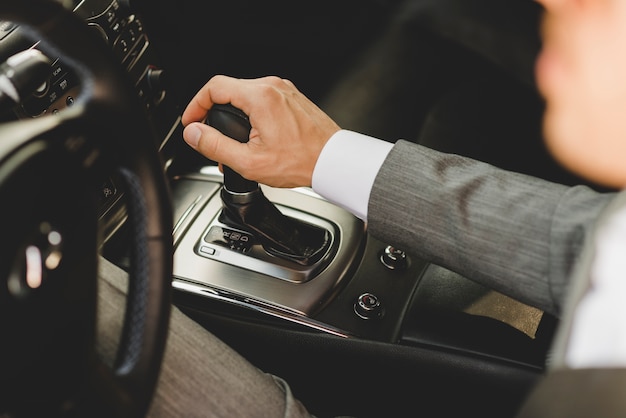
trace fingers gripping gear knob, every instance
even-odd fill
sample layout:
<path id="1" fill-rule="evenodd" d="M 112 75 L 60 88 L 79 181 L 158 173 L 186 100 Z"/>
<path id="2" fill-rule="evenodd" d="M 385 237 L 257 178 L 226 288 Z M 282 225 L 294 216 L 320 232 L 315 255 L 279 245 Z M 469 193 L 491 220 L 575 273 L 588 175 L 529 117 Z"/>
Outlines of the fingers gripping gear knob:
<path id="1" fill-rule="evenodd" d="M 331 233 L 322 228 L 282 214 L 275 205 L 264 196 L 257 182 L 248 180 L 224 165 L 224 187 L 221 192 L 223 207 L 219 220 L 227 225 L 247 230 L 258 238 L 267 253 L 303 265 L 312 265 L 324 257 L 331 245 Z M 207 123 L 226 135 L 243 143 L 248 142 L 251 126 L 247 115 L 231 105 L 213 105 L 207 117 Z"/>
<path id="2" fill-rule="evenodd" d="M 242 143 L 248 142 L 251 128 L 249 120 L 246 114 L 239 109 L 231 105 L 226 105 L 214 104 L 208 114 L 207 119 L 207 123 L 224 134 Z M 244 178 L 229 167 L 224 166 L 224 186 L 229 192 L 239 194 L 252 192 L 256 191 L 259 187 L 258 183 Z"/>

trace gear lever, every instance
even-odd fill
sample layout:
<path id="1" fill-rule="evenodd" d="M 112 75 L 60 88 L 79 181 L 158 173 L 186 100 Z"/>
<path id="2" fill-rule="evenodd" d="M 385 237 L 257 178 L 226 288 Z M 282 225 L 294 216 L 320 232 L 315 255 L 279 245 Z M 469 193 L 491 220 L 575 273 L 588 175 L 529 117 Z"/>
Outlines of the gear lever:
<path id="1" fill-rule="evenodd" d="M 224 186 L 221 191 L 223 207 L 219 219 L 224 224 L 251 232 L 261 243 L 267 253 L 306 266 L 316 263 L 327 253 L 331 239 L 330 233 L 325 229 L 285 215 L 270 201 L 265 197 L 258 183 L 246 179 L 228 167 L 224 165 Z M 209 112 L 206 123 L 216 128 L 226 135 L 243 143 L 248 142 L 251 126 L 247 115 L 239 109 L 231 105 L 214 104 Z"/>

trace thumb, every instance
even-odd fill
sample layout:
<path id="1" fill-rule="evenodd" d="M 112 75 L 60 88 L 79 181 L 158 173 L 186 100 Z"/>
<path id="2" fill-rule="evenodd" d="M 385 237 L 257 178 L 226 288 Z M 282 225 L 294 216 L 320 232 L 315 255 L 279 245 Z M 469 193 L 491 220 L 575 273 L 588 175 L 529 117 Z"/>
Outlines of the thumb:
<path id="1" fill-rule="evenodd" d="M 203 123 L 194 122 L 185 127 L 183 133 L 183 137 L 186 143 L 205 157 L 212 160 L 232 167 L 232 163 L 237 161 L 236 157 L 245 151 L 241 149 L 245 145 L 223 134 L 216 129 Z"/>

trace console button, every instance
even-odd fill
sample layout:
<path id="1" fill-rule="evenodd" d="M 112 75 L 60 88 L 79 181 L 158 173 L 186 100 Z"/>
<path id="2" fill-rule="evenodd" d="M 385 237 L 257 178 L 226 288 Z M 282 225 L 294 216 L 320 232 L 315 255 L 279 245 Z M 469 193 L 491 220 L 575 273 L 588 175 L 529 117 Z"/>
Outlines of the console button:
<path id="1" fill-rule="evenodd" d="M 383 251 L 380 256 L 380 260 L 385 267 L 392 270 L 401 270 L 407 268 L 407 257 L 405 252 L 396 248 L 392 246 L 387 246 Z"/>
<path id="2" fill-rule="evenodd" d="M 360 318 L 365 319 L 372 319 L 381 317 L 383 313 L 382 305 L 378 297 L 371 293 L 362 293 L 357 299 L 354 305 L 354 311 Z"/>

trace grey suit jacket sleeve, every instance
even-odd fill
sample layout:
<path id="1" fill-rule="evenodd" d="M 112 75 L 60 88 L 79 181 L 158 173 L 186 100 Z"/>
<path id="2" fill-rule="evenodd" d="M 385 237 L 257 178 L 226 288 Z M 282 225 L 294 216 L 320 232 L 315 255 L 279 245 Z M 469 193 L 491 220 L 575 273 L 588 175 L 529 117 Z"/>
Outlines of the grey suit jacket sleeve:
<path id="1" fill-rule="evenodd" d="M 481 162 L 450 154 L 445 154 L 405 141 L 398 141 L 391 151 L 376 177 L 368 205 L 368 230 L 374 236 L 412 254 L 442 266 L 516 299 L 559 316 L 569 277 L 595 220 L 614 195 L 610 193 L 598 193 L 584 186 L 568 187 L 520 174 L 505 171 Z"/>

